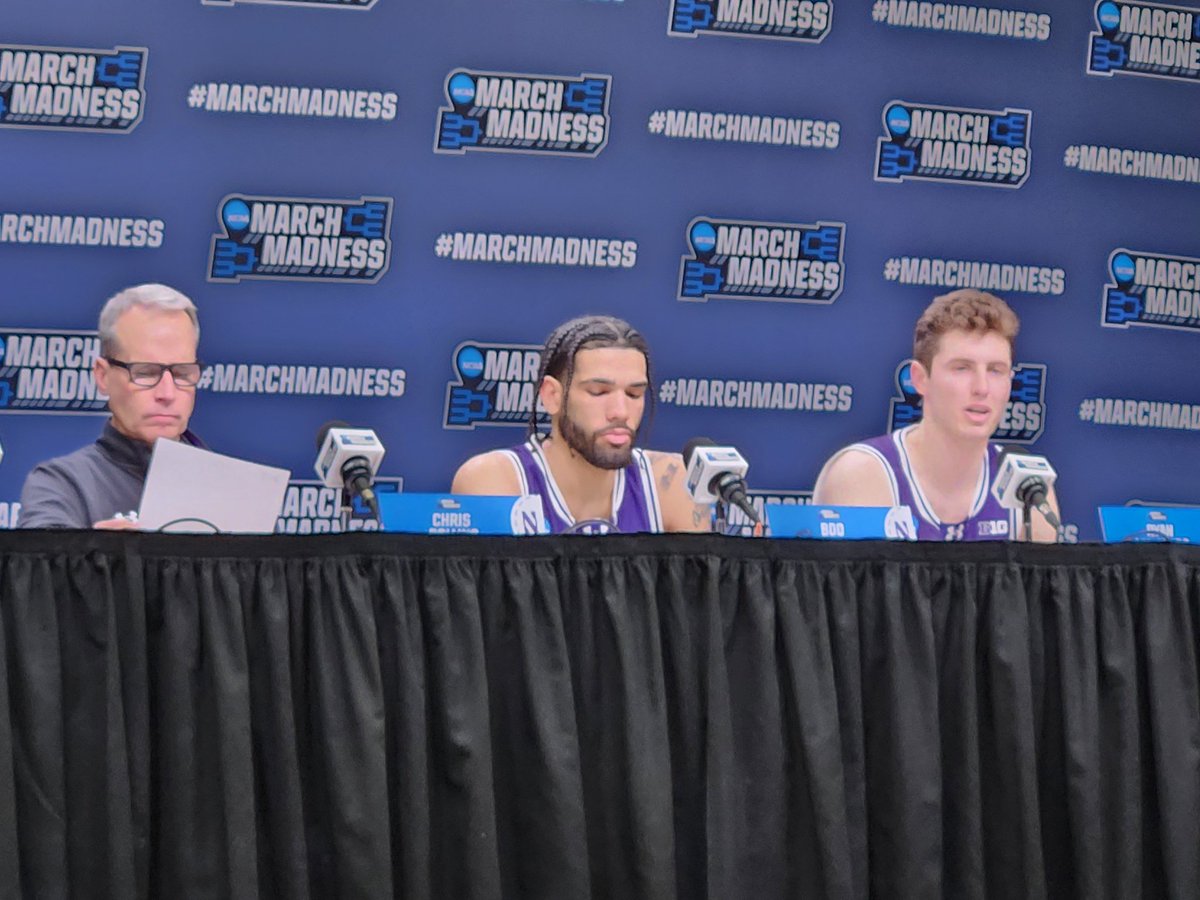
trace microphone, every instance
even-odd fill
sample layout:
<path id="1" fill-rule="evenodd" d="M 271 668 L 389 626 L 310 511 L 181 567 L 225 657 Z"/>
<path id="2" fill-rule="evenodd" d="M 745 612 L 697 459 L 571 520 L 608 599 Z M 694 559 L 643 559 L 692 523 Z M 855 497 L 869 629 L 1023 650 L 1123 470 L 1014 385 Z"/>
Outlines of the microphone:
<path id="1" fill-rule="evenodd" d="M 1025 453 L 1010 447 L 1003 447 L 998 460 L 998 472 L 992 486 L 992 494 L 1003 507 L 1013 509 L 1036 508 L 1055 529 L 1061 528 L 1061 522 L 1048 502 L 1047 495 L 1056 478 L 1056 472 L 1044 456 Z"/>
<path id="2" fill-rule="evenodd" d="M 375 432 L 370 429 L 351 427 L 343 421 L 333 420 L 322 425 L 318 432 L 316 442 L 318 453 L 314 466 L 317 476 L 326 487 L 343 488 L 349 496 L 360 496 L 368 505 L 375 516 L 379 517 L 378 501 L 372 486 L 385 452 Z"/>
<path id="3" fill-rule="evenodd" d="M 683 450 L 684 463 L 687 468 L 686 485 L 689 494 L 696 503 L 711 503 L 720 500 L 736 506 L 743 511 L 752 522 L 757 523 L 761 521 L 759 513 L 747 496 L 744 476 L 748 470 L 749 464 L 736 448 L 729 446 L 718 446 L 710 438 L 698 437 L 688 441 Z"/>

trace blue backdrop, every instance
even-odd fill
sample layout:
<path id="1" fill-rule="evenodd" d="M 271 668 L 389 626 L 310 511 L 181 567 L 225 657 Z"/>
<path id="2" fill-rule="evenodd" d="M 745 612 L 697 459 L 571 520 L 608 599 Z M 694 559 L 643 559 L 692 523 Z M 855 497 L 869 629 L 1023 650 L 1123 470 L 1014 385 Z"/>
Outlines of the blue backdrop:
<path id="1" fill-rule="evenodd" d="M 1194 386 L 1200 307 L 1200 9 L 1159 4 L 1036 2 L 1002 6 L 742 0 L 470 0 L 276 3 L 45 0 L 6 8 L 0 38 L 0 262 L 5 274 L 0 303 L 0 522 L 12 525 L 22 480 L 32 464 L 94 440 L 104 412 L 89 375 L 97 310 L 108 295 L 135 282 L 164 281 L 192 296 L 202 312 L 201 357 L 211 365 L 192 424 L 216 450 L 289 468 L 296 478 L 283 528 L 329 528 L 331 498 L 309 487 L 315 431 L 331 417 L 376 428 L 389 451 L 383 473 L 408 490 L 442 491 L 467 455 L 520 439 L 533 350 L 556 323 L 585 311 L 619 314 L 646 333 L 659 397 L 645 445 L 673 450 L 698 433 L 741 447 L 756 489 L 804 499 L 824 459 L 839 446 L 912 419 L 904 368 L 915 318 L 933 296 L 964 285 L 1004 295 L 1022 318 L 1013 401 L 1000 438 L 1031 445 L 1054 461 L 1069 537 L 1096 538 L 1095 505 L 1134 500 L 1199 503 L 1200 394 Z"/>

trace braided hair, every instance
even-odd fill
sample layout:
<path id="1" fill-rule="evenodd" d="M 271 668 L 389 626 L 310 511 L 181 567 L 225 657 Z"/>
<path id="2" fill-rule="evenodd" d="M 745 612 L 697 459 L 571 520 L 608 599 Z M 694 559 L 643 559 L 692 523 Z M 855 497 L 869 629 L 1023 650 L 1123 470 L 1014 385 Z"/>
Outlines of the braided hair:
<path id="1" fill-rule="evenodd" d="M 641 352 L 646 362 L 648 386 L 647 419 L 652 409 L 654 395 L 651 379 L 649 349 L 644 337 L 628 323 L 616 317 L 601 315 L 587 315 L 570 320 L 558 326 L 547 338 L 541 353 L 541 362 L 535 385 L 539 390 L 546 376 L 553 377 L 563 385 L 564 401 L 574 373 L 575 357 L 580 350 L 600 348 L 629 348 Z M 539 441 L 549 436 L 538 431 L 537 392 L 535 394 L 528 425 L 529 435 Z"/>

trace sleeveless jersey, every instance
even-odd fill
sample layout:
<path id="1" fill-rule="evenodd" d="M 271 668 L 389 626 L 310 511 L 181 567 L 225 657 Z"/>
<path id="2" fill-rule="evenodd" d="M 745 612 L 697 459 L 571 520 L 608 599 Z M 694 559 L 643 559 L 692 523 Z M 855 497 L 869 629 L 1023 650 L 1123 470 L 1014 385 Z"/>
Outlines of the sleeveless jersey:
<path id="1" fill-rule="evenodd" d="M 630 464 L 616 472 L 612 498 L 613 521 L 599 520 L 576 521 L 568 509 L 539 443 L 531 439 L 506 451 L 517 472 L 523 495 L 540 495 L 543 509 L 550 532 L 556 534 L 571 531 L 582 533 L 635 532 L 663 532 L 662 517 L 650 462 L 642 449 L 634 448 Z"/>
<path id="2" fill-rule="evenodd" d="M 1001 447 L 997 444 L 988 444 L 984 463 L 968 517 L 959 523 L 944 523 L 937 517 L 917 481 L 908 454 L 907 443 L 912 425 L 894 432 L 854 444 L 847 448 L 870 453 L 883 464 L 891 483 L 894 505 L 908 505 L 916 518 L 918 540 L 970 541 L 991 540 L 1011 540 L 1017 537 L 1017 513 L 1002 506 L 991 491 Z"/>

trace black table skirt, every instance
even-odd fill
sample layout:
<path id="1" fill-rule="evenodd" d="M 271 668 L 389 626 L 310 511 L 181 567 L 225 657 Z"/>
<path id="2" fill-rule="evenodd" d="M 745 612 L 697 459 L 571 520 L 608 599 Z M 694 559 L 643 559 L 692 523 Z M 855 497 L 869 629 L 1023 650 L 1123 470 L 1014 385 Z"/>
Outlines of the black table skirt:
<path id="1" fill-rule="evenodd" d="M 0 534 L 0 897 L 547 898 L 713 898 L 1200 898 L 1200 548 L 1157 544 L 1065 547 L 758 541 L 710 536 L 439 538 L 363 534 L 304 538 L 22 532 Z"/>

